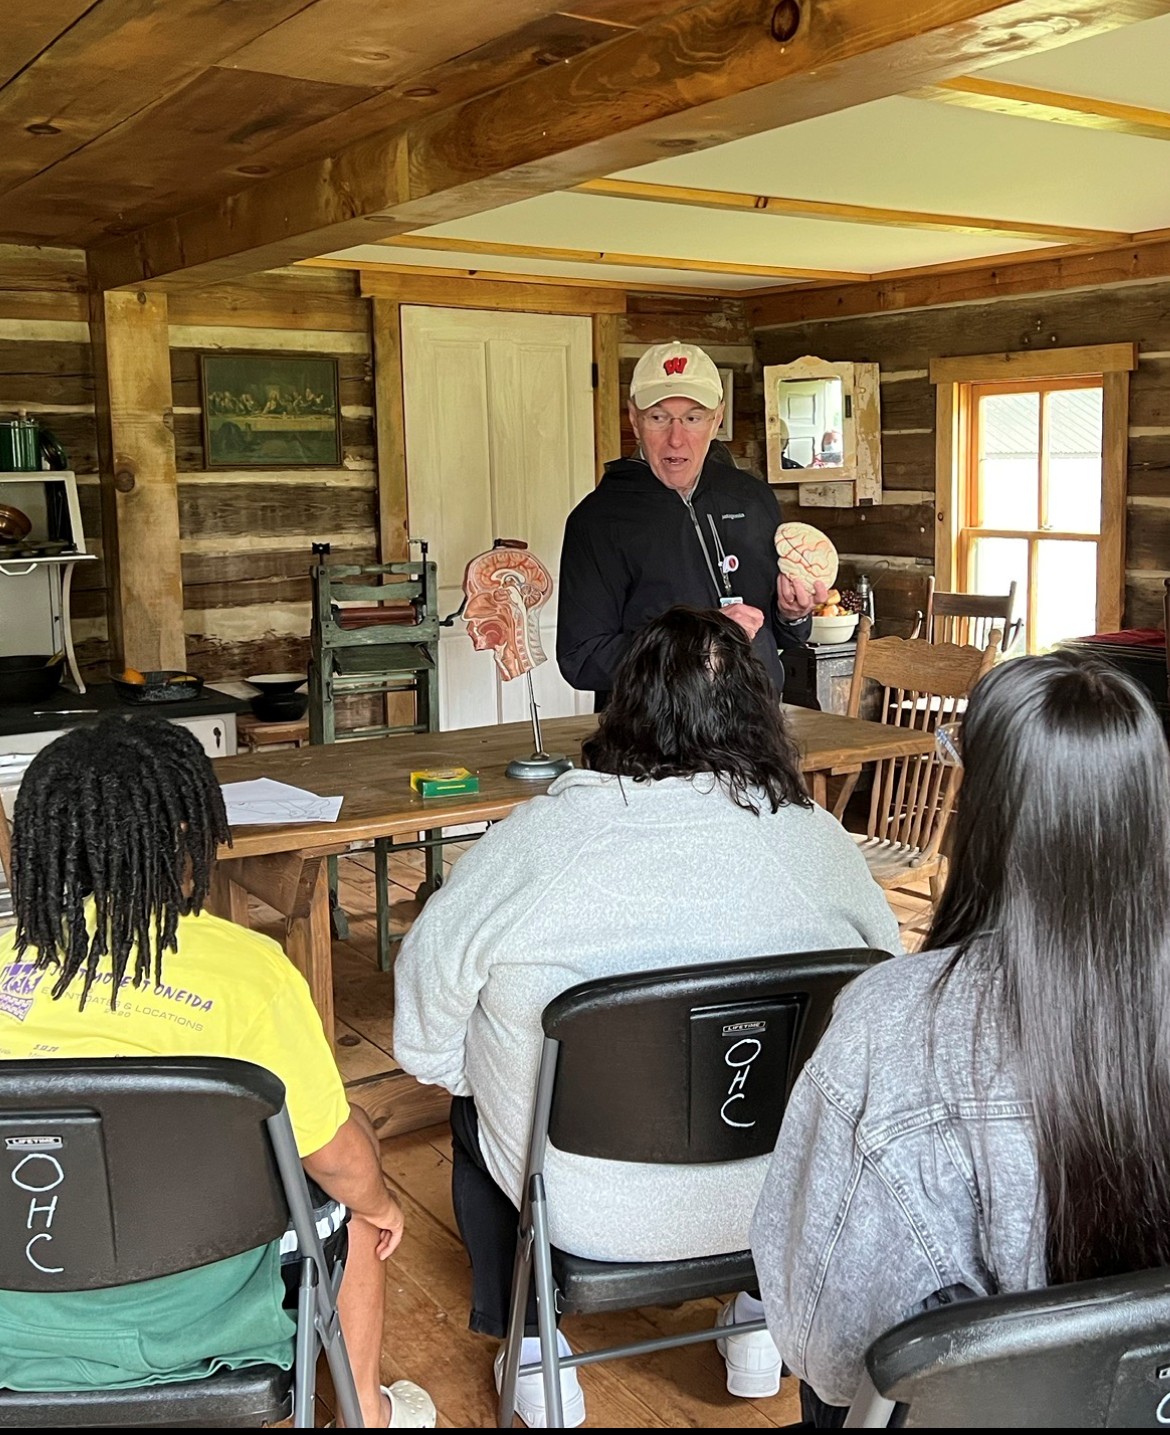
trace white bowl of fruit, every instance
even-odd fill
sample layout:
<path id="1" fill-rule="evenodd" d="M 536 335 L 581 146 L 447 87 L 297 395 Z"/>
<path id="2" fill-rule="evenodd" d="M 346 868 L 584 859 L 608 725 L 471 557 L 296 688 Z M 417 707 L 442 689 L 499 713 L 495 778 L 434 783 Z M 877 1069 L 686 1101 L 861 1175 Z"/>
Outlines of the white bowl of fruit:
<path id="1" fill-rule="evenodd" d="M 826 602 L 814 607 L 810 640 L 814 644 L 826 645 L 846 643 L 854 637 L 859 621 L 861 604 L 856 594 L 849 592 L 843 594 L 835 587 L 828 591 Z"/>

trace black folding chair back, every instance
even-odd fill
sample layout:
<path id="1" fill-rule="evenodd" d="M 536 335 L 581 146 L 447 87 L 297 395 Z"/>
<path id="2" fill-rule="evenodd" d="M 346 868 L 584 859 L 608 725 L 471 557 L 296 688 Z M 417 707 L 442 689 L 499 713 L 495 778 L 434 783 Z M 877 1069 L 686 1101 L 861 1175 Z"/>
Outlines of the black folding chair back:
<path id="1" fill-rule="evenodd" d="M 554 1310 L 585 1313 L 685 1301 L 756 1286 L 750 1251 L 659 1263 L 597 1262 L 551 1250 L 542 1166 L 548 1141 L 566 1153 L 618 1161 L 682 1165 L 746 1160 L 772 1152 L 792 1085 L 826 1026 L 835 996 L 848 981 L 888 954 L 859 949 L 722 962 L 604 978 L 574 987 L 551 1002 L 543 1014 L 545 1040 L 536 1084 L 498 1424 L 510 1429 L 530 1281 L 535 1277 L 542 1350 L 542 1368 L 550 1427 L 561 1424 L 560 1368 L 763 1328 L 762 1320 L 565 1358 L 557 1352 Z"/>
<path id="2" fill-rule="evenodd" d="M 845 1421 L 851 1427 L 898 1425 L 920 1428 L 1165 1428 L 1170 1422 L 1170 1270 L 1161 1269 L 1019 1294 L 964 1301 L 918 1315 L 880 1336 L 867 1354 L 868 1376 Z"/>
<path id="3" fill-rule="evenodd" d="M 293 1410 L 298 1425 L 313 1423 L 313 1374 L 318 1346 L 325 1345 L 341 1400 L 359 1410 L 336 1312 L 336 1289 L 341 1271 L 329 1277 L 279 1080 L 265 1069 L 240 1061 L 195 1058 L 139 1059 L 0 1061 L 0 1289 L 25 1292 L 77 1292 L 126 1285 L 200 1267 L 280 1239 L 292 1217 L 303 1261 L 294 1371 L 263 1365 L 193 1381 L 107 1391 L 31 1393 L 0 1389 L 0 1425 L 251 1425 L 283 1419 Z"/>

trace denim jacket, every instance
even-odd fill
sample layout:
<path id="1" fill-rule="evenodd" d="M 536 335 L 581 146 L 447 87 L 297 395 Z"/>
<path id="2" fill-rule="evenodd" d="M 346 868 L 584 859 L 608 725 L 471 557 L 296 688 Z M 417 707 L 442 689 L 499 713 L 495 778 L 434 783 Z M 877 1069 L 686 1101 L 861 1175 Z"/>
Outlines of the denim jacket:
<path id="1" fill-rule="evenodd" d="M 960 968 L 933 1010 L 931 987 L 949 952 L 897 957 L 861 975 L 839 998 L 829 1028 L 795 1085 L 751 1227 L 751 1243 L 771 1333 L 787 1366 L 830 1404 L 849 1405 L 857 1388 L 867 1348 L 877 1336 L 914 1312 L 936 1290 L 962 1282 L 978 1295 L 1044 1286 L 1044 1222 L 1029 1103 L 1022 1095 L 988 1017 L 978 1022 L 980 987 Z"/>

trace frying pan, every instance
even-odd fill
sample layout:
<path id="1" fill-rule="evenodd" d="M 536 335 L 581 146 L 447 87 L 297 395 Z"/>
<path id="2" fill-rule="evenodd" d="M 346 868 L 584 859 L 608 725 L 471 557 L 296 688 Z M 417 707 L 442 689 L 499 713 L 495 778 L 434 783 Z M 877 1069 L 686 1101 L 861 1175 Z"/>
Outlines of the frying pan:
<path id="1" fill-rule="evenodd" d="M 64 655 L 33 654 L 0 657 L 0 703 L 18 704 L 39 702 L 52 695 L 60 685 L 63 673 Z"/>

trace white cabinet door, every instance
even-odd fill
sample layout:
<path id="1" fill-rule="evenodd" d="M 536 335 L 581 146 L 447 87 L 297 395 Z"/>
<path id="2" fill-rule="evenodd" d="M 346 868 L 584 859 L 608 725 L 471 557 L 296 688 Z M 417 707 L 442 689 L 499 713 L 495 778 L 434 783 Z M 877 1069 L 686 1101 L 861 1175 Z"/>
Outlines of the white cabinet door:
<path id="1" fill-rule="evenodd" d="M 554 576 L 554 594 L 542 611 L 541 640 L 548 660 L 532 674 L 543 717 L 592 711 L 592 695 L 574 692 L 563 680 L 555 663 L 556 585 L 565 518 L 594 483 L 591 321 L 586 318 L 408 307 L 401 311 L 410 536 L 427 540 L 438 571 L 440 603 L 444 615 L 460 607 L 465 564 L 499 537 L 524 539 Z M 502 681 L 491 654 L 473 650 L 461 620 L 440 639 L 440 722 L 444 729 L 517 721 L 527 717 L 526 683 Z"/>

